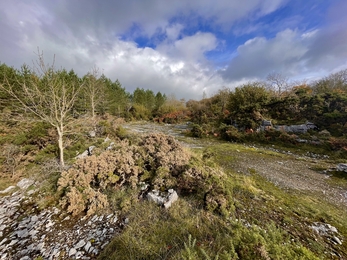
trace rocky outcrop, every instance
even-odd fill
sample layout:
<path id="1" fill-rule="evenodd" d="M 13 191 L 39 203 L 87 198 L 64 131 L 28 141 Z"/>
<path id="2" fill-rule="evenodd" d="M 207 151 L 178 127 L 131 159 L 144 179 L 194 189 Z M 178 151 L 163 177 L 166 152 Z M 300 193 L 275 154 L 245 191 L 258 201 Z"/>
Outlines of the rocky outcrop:
<path id="1" fill-rule="evenodd" d="M 341 163 L 337 165 L 336 169 L 339 171 L 343 171 L 347 173 L 347 163 Z"/>
<path id="2" fill-rule="evenodd" d="M 172 204 L 173 203 L 178 200 L 178 197 L 177 192 L 172 189 L 169 189 L 167 193 L 160 192 L 156 190 L 154 190 L 152 191 L 147 194 L 147 199 L 150 201 L 152 201 L 159 205 L 163 205 L 166 209 L 170 208 Z"/>
<path id="3" fill-rule="evenodd" d="M 314 222 L 311 227 L 315 232 L 321 236 L 325 237 L 334 243 L 340 245 L 342 244 L 342 242 L 338 237 L 338 230 L 333 226 L 329 224 L 324 223 Z"/>
<path id="4" fill-rule="evenodd" d="M 40 210 L 31 197 L 35 191 L 33 190 L 26 192 L 22 189 L 0 198 L 0 259 L 19 259 L 23 260 L 28 259 L 34 259 L 38 257 L 45 259 L 95 259 L 98 254 L 119 231 L 124 222 L 119 220 L 117 214 L 113 213 L 101 215 L 93 215 L 89 217 L 77 218 L 72 218 L 58 209 L 53 207 L 48 209 Z M 24 179 L 16 186 L 27 187 L 34 185 L 32 180 Z M 11 188 L 7 193 L 14 191 Z"/>
<path id="5" fill-rule="evenodd" d="M 317 126 L 314 124 L 310 122 L 306 122 L 305 124 L 295 125 L 272 125 L 271 121 L 267 120 L 263 120 L 259 128 L 257 129 L 260 131 L 264 131 L 272 129 L 274 129 L 279 131 L 288 132 L 301 134 L 299 133 L 306 133 L 308 130 L 313 129 L 317 129 Z"/>
<path id="6" fill-rule="evenodd" d="M 91 147 L 87 147 L 89 148 L 83 152 L 83 153 L 76 156 L 76 159 L 80 159 L 84 158 L 88 156 L 91 156 L 92 154 L 92 152 L 95 147 L 96 146 L 89 146 Z"/>

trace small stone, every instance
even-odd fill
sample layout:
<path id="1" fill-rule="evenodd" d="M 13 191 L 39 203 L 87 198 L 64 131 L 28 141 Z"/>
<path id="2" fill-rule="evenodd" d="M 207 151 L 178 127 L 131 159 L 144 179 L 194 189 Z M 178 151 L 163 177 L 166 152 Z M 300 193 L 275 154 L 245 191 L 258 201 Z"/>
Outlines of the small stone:
<path id="1" fill-rule="evenodd" d="M 342 163 L 338 164 L 336 168 L 337 168 L 338 171 L 342 171 L 347 172 L 347 163 Z"/>
<path id="2" fill-rule="evenodd" d="M 20 189 L 24 189 L 23 190 L 28 188 L 29 187 L 34 184 L 34 181 L 29 179 L 23 178 L 25 179 L 23 179 L 17 183 L 17 185 Z"/>
<path id="3" fill-rule="evenodd" d="M 342 243 L 340 239 L 338 237 L 334 236 L 333 238 L 332 236 L 332 240 L 337 243 L 337 244 L 342 245 Z"/>
<path id="4" fill-rule="evenodd" d="M 52 256 L 57 256 L 61 253 L 60 252 L 58 248 L 54 248 L 52 254 Z"/>
<path id="5" fill-rule="evenodd" d="M 37 249 L 41 251 L 44 249 L 44 244 L 46 243 L 42 242 L 37 245 Z"/>
<path id="6" fill-rule="evenodd" d="M 38 231 L 33 229 L 33 231 L 32 229 L 29 233 L 29 235 L 33 237 L 34 236 L 38 233 Z"/>
<path id="7" fill-rule="evenodd" d="M 118 217 L 116 215 L 113 220 L 113 223 L 116 223 L 118 221 Z"/>
<path id="8" fill-rule="evenodd" d="M 36 215 L 31 217 L 31 222 L 37 222 L 38 221 L 38 217 Z"/>
<path id="9" fill-rule="evenodd" d="M 75 259 L 81 259 L 82 258 L 84 253 L 82 251 L 78 251 L 75 256 Z"/>
<path id="10" fill-rule="evenodd" d="M 89 137 L 94 138 L 96 136 L 96 132 L 95 131 L 91 131 L 87 134 L 89 134 Z"/>
<path id="11" fill-rule="evenodd" d="M 5 238 L 0 242 L 0 246 L 9 240 L 6 238 Z"/>
<path id="12" fill-rule="evenodd" d="M 164 207 L 167 209 L 171 207 L 172 203 L 173 203 L 178 200 L 178 196 L 176 191 L 173 191 L 169 196 L 168 201 L 164 203 Z"/>
<path id="13" fill-rule="evenodd" d="M 27 193 L 28 197 L 29 196 L 35 193 L 36 190 L 29 190 Z"/>
<path id="14" fill-rule="evenodd" d="M 124 224 L 128 224 L 129 223 L 129 219 L 127 218 L 124 219 Z"/>
<path id="15" fill-rule="evenodd" d="M 89 240 L 84 247 L 84 249 L 87 253 L 89 249 L 90 249 L 91 245 L 91 244 Z"/>
<path id="16" fill-rule="evenodd" d="M 79 241 L 75 246 L 76 249 L 78 249 L 82 247 L 86 244 L 86 243 L 83 239 Z"/>
<path id="17" fill-rule="evenodd" d="M 74 248 L 71 248 L 69 251 L 69 257 L 70 257 L 76 254 L 77 252 L 78 251 Z"/>
<path id="18" fill-rule="evenodd" d="M 0 191 L 0 194 L 3 194 L 8 193 L 16 187 L 14 186 L 10 186 L 4 190 Z"/>
<path id="19" fill-rule="evenodd" d="M 166 198 L 159 196 L 159 192 L 154 190 L 153 191 L 148 193 L 147 195 L 147 199 L 150 201 L 152 201 L 159 205 L 163 205 L 165 203 L 165 199 Z"/>
<path id="20" fill-rule="evenodd" d="M 22 230 L 18 231 L 17 232 L 17 236 L 21 238 L 24 238 L 29 236 L 29 233 L 27 229 Z"/>
<path id="21" fill-rule="evenodd" d="M 112 217 L 113 215 L 113 213 L 109 214 L 106 218 L 108 219 Z"/>
<path id="22" fill-rule="evenodd" d="M 327 228 L 330 229 L 331 233 L 332 232 L 338 233 L 338 230 L 336 229 L 337 228 L 329 224 L 327 224 Z"/>
<path id="23" fill-rule="evenodd" d="M 18 244 L 18 240 L 12 240 L 9 245 L 10 246 L 12 246 L 16 244 L 17 242 Z"/>
<path id="24" fill-rule="evenodd" d="M 46 225 L 46 228 L 48 228 L 54 225 L 54 224 L 50 219 L 49 221 Z"/>
<path id="25" fill-rule="evenodd" d="M 30 260 L 30 257 L 29 256 L 25 256 L 21 258 L 19 259 L 21 260 Z"/>

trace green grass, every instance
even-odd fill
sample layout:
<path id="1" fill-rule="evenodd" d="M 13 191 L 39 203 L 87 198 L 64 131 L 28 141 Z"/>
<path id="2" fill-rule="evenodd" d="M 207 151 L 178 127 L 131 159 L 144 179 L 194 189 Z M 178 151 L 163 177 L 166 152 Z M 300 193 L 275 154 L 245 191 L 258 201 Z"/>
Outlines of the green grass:
<path id="1" fill-rule="evenodd" d="M 146 201 L 133 201 L 130 208 L 125 213 L 130 220 L 129 224 L 120 235 L 116 236 L 101 254 L 99 259 L 338 259 L 332 252 L 338 253 L 342 258 L 347 257 L 347 246 L 345 242 L 341 246 L 333 243 L 326 237 L 317 234 L 309 227 L 314 222 L 322 222 L 330 224 L 338 229 L 340 238 L 347 237 L 347 218 L 346 209 L 329 203 L 314 193 L 306 193 L 295 191 L 286 191 L 269 182 L 253 169 L 249 169 L 249 175 L 238 174 L 234 171 L 233 164 L 238 158 L 233 154 L 238 153 L 267 156 L 277 159 L 287 155 L 279 154 L 275 152 L 247 147 L 239 144 L 223 144 L 213 146 L 204 151 L 196 149 L 197 156 L 203 158 L 205 164 L 209 166 L 219 166 L 223 168 L 226 175 L 219 181 L 224 182 L 223 187 L 228 189 L 229 199 L 234 206 L 234 210 L 228 215 L 221 215 L 207 211 L 201 198 L 183 196 L 168 211 Z"/>

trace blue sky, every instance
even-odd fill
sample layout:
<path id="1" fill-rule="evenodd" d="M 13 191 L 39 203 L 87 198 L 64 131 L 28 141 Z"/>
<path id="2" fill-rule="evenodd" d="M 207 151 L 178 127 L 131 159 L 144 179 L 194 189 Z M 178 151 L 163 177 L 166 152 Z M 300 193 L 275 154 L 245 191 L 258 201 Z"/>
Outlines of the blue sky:
<path id="1" fill-rule="evenodd" d="M 43 51 L 47 63 L 56 55 L 56 66 L 74 70 L 82 76 L 96 66 L 108 77 L 114 80 L 118 79 L 127 90 L 131 92 L 137 87 L 159 91 L 168 94 L 174 93 L 178 98 L 192 99 L 200 99 L 204 92 L 211 96 L 223 87 L 233 88 L 247 82 L 255 80 L 264 80 L 268 74 L 275 72 L 297 81 L 312 81 L 347 68 L 347 0 L 250 0 L 246 1 L 228 0 L 177 0 L 173 1 L 155 0 L 102 1 L 88 0 L 81 1 L 73 0 L 48 1 L 43 0 L 1 0 L 0 5 L 0 62 L 19 68 L 23 63 L 31 65 L 38 47 Z"/>

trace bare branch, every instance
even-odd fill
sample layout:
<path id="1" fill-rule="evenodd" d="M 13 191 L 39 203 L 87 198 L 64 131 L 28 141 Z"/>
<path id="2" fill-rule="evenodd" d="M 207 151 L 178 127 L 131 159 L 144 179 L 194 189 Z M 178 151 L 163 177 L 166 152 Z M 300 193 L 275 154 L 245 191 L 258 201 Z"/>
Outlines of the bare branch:
<path id="1" fill-rule="evenodd" d="M 83 85 L 81 82 L 76 83 L 71 80 L 66 80 L 67 75 L 65 71 L 56 71 L 54 67 L 55 57 L 52 65 L 45 64 L 42 51 L 41 54 L 38 48 L 38 59 L 34 65 L 28 76 L 26 71 L 22 71 L 22 74 L 16 76 L 16 83 L 19 87 L 19 89 L 14 89 L 14 87 L 6 76 L 4 83 L 0 85 L 0 89 L 4 91 L 17 100 L 23 109 L 30 112 L 40 119 L 52 125 L 58 131 L 58 141 L 60 152 L 60 160 L 61 166 L 64 166 L 63 149 L 64 149 L 63 140 L 65 124 L 68 124 L 71 119 L 70 113 L 76 100 L 78 93 Z"/>

